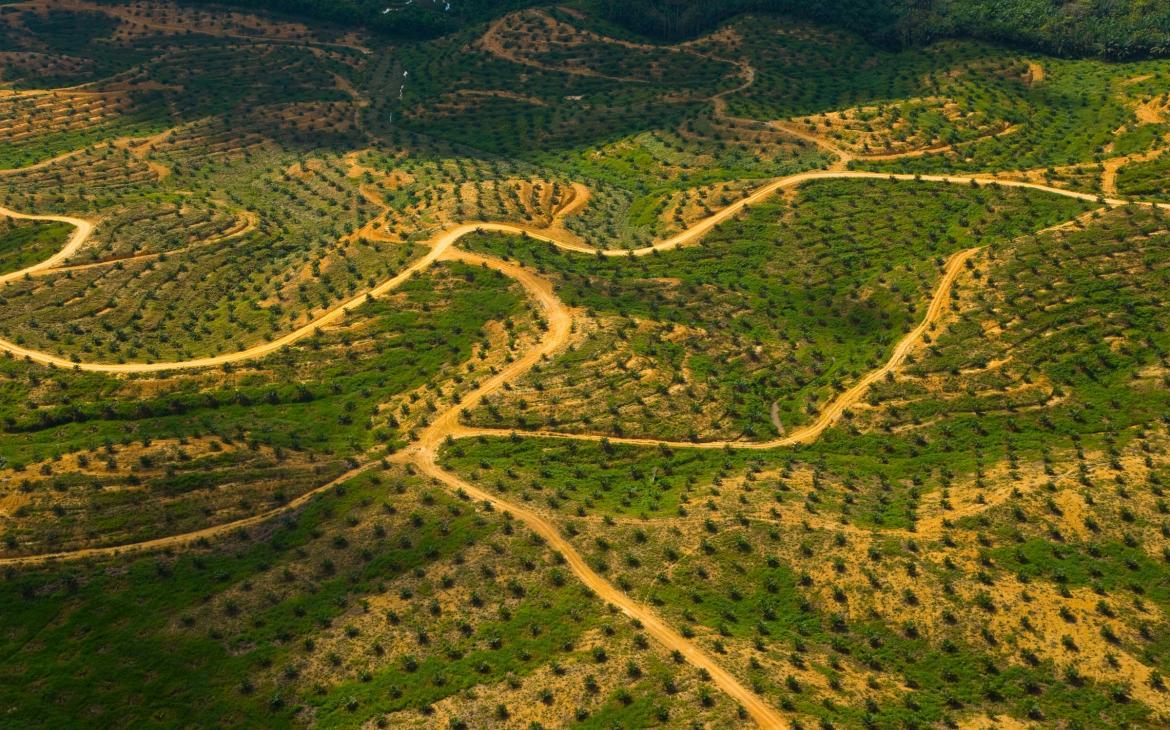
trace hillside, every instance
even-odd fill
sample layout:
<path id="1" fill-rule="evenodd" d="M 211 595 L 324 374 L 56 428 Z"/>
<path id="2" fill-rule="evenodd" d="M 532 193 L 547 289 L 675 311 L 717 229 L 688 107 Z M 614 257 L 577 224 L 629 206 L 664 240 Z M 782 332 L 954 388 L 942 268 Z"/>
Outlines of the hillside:
<path id="1" fill-rule="evenodd" d="M 511 730 L 899 728 L 1164 730 L 1170 719 L 1170 59 L 1069 58 L 963 37 L 892 44 L 821 20 L 769 12 L 687 17 L 715 27 L 682 41 L 647 40 L 584 3 L 503 10 L 494 3 L 300 6 L 325 18 L 169 0 L 25 0 L 0 5 L 0 655 L 0 728 L 173 728 Z M 870 8 L 874 26 L 900 27 L 894 11 Z M 373 31 L 368 14 L 412 20 Z"/>
<path id="2" fill-rule="evenodd" d="M 1166 56 L 1170 51 L 1170 6 L 1141 0 L 941 0 L 827 0 L 811 3 L 800 0 L 578 0 L 565 4 L 598 14 L 630 32 L 661 41 L 676 41 L 696 37 L 742 12 L 769 12 L 803 18 L 859 33 L 888 48 L 928 43 L 943 38 L 965 38 L 998 42 L 1061 56 L 1130 59 Z M 537 0 L 463 0 L 456 2 L 437 0 L 183 0 L 189 4 L 262 9 L 324 23 L 355 27 L 397 39 L 430 39 L 524 8 L 543 5 Z"/>
<path id="3" fill-rule="evenodd" d="M 1166 55 L 1170 50 L 1170 6 L 1141 0 L 1120 0 L 1113 2 L 1046 0 L 828 0 L 811 4 L 794 0 L 725 0 L 714 2 L 691 0 L 597 0 L 607 16 L 632 30 L 665 40 L 676 40 L 700 34 L 739 12 L 776 12 L 800 16 L 863 33 L 872 39 L 887 44 L 923 43 L 945 37 L 968 38 L 996 41 L 1067 56 L 1095 56 L 1109 58 L 1134 58 Z"/>

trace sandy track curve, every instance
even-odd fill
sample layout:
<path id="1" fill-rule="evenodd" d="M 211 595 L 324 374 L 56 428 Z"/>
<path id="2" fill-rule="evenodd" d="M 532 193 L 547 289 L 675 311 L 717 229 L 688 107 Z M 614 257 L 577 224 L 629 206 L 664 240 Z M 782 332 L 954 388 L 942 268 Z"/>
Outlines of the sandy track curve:
<path id="1" fill-rule="evenodd" d="M 761 728 L 788 728 L 788 724 L 779 713 L 754 692 L 748 689 L 701 648 L 674 630 L 650 608 L 634 600 L 592 569 L 572 544 L 567 541 L 556 527 L 537 512 L 478 487 L 443 469 L 437 462 L 437 451 L 445 440 L 459 430 L 458 417 L 490 394 L 527 372 L 543 358 L 563 349 L 568 343 L 572 328 L 573 313 L 555 293 L 551 282 L 518 265 L 483 255 L 450 249 L 444 257 L 494 269 L 519 282 L 542 309 L 547 322 L 547 329 L 539 344 L 436 416 L 413 444 L 395 459 L 413 463 L 427 476 L 482 503 L 488 503 L 518 519 L 564 557 L 567 566 L 580 581 L 604 601 L 617 607 L 626 615 L 641 622 L 643 629 L 669 650 L 680 652 L 689 663 L 708 672 L 714 684 L 740 704 Z"/>
<path id="2" fill-rule="evenodd" d="M 20 213 L 0 206 L 0 216 L 21 220 L 70 223 L 76 229 L 63 248 L 45 260 L 20 270 L 0 275 L 0 285 L 42 271 L 53 268 L 76 253 L 92 234 L 94 225 L 91 221 L 75 217 L 59 215 L 37 215 Z"/>
<path id="3" fill-rule="evenodd" d="M 1101 162 L 1101 188 L 1104 194 L 1116 196 L 1121 194 L 1118 188 L 1118 178 L 1122 168 L 1131 163 L 1145 162 L 1156 159 L 1167 151 L 1167 147 L 1158 147 L 1145 152 L 1106 159 Z M 1163 141 L 1167 141 L 1164 136 Z"/>
<path id="4" fill-rule="evenodd" d="M 17 357 L 42 364 L 86 371 L 113 373 L 145 373 L 213 367 L 262 357 L 315 334 L 319 329 L 343 318 L 370 298 L 375 298 L 394 290 L 435 262 L 462 237 L 471 233 L 488 231 L 524 235 L 556 244 L 558 240 L 536 231 L 517 225 L 486 222 L 463 224 L 446 231 L 431 240 L 428 253 L 408 266 L 392 278 L 333 307 L 312 321 L 276 339 L 236 352 L 181 361 L 144 363 L 107 363 L 77 362 L 0 339 L 0 351 L 6 351 Z M 57 216 L 35 216 L 17 215 L 21 218 L 73 222 L 79 229 L 65 249 L 43 262 L 0 279 L 0 283 L 49 267 L 74 253 L 92 232 L 92 224 L 84 220 Z M 584 248 L 571 243 L 576 250 Z M 0 213 L 8 212 L 3 207 Z"/>
<path id="5" fill-rule="evenodd" d="M 446 230 L 430 240 L 428 253 L 385 282 L 334 306 L 310 322 L 278 338 L 234 352 L 179 361 L 110 363 L 76 361 L 0 339 L 0 350 L 30 361 L 51 366 L 106 373 L 149 373 L 213 367 L 260 358 L 313 335 L 322 327 L 336 322 L 367 300 L 392 291 L 435 262 L 462 237 L 475 232 L 499 232 L 526 236 L 552 244 L 562 249 L 609 257 L 642 256 L 672 249 L 694 242 L 722 223 L 780 190 L 823 179 L 860 179 L 937 182 L 966 185 L 991 185 L 1030 189 L 1111 206 L 1123 205 L 1129 201 L 1062 189 L 1031 182 L 966 176 L 892 174 L 858 171 L 829 170 L 803 172 L 775 180 L 759 188 L 749 196 L 727 206 L 676 235 L 638 249 L 598 249 L 576 241 L 557 229 L 538 229 L 508 223 L 490 222 L 465 223 Z M 75 253 L 92 233 L 93 224 L 83 219 L 65 216 L 23 214 L 0 207 L 0 214 L 31 220 L 50 220 L 70 223 L 78 229 L 67 245 L 52 257 L 25 269 L 0 277 L 0 284 L 20 278 L 27 274 L 52 267 Z M 1136 203 L 1169 209 L 1170 203 Z"/>
<path id="6" fill-rule="evenodd" d="M 266 522 L 274 518 L 301 508 L 318 495 L 366 471 L 371 466 L 362 464 L 282 505 L 258 514 L 230 522 L 211 526 L 196 531 L 117 546 L 110 546 L 35 555 L 0 558 L 0 567 L 29 567 L 60 561 L 69 561 L 105 557 L 115 557 L 186 546 L 203 539 L 210 539 L 238 530 Z"/>
<path id="7" fill-rule="evenodd" d="M 1027 188 L 1112 206 L 1127 202 L 1026 182 L 980 177 L 867 173 L 842 170 L 857 156 L 820 137 L 804 133 L 783 123 L 772 123 L 775 128 L 819 146 L 838 157 L 828 171 L 800 173 L 775 180 L 676 235 L 645 247 L 631 250 L 597 249 L 581 244 L 555 228 L 542 231 L 505 223 L 468 223 L 448 229 L 430 240 L 428 253 L 390 279 L 326 311 L 315 320 L 279 338 L 233 353 L 177 362 L 108 364 L 75 362 L 0 340 L 0 350 L 47 365 L 113 373 L 138 373 L 209 367 L 263 357 L 316 333 L 318 329 L 339 320 L 368 299 L 392 291 L 439 260 L 456 260 L 490 267 L 517 281 L 545 312 L 547 328 L 539 344 L 439 413 L 397 460 L 413 463 L 426 475 L 453 490 L 513 515 L 563 556 L 572 573 L 603 600 L 641 622 L 646 632 L 667 648 L 679 651 L 688 662 L 707 671 L 716 686 L 742 705 L 759 727 L 788 728 L 785 718 L 702 649 L 669 626 L 652 609 L 634 600 L 597 573 L 549 521 L 537 512 L 468 483 L 437 465 L 437 451 L 446 440 L 479 435 L 511 435 L 512 431 L 465 428 L 458 422 L 462 414 L 566 345 L 572 330 L 573 312 L 556 296 L 551 282 L 516 264 L 453 248 L 462 237 L 478 230 L 526 235 L 567 250 L 609 256 L 644 256 L 682 246 L 697 240 L 722 223 L 778 191 L 814 180 L 839 178 L 922 181 Z M 524 435 L 592 440 L 653 446 L 665 443 L 681 448 L 728 448 L 769 449 L 813 441 L 837 421 L 848 408 L 862 398 L 872 384 L 899 366 L 928 329 L 943 316 L 953 284 L 978 247 L 958 252 L 949 259 L 922 321 L 901 339 L 882 366 L 869 372 L 825 407 L 815 421 L 783 437 L 764 442 L 670 442 L 536 431 Z M 32 566 L 62 560 L 118 556 L 183 546 L 261 523 L 304 506 L 318 494 L 369 469 L 373 464 L 367 461 L 282 506 L 235 521 L 184 534 L 124 545 L 0 559 L 0 566 Z M 66 216 L 20 214 L 0 206 L 0 214 L 19 219 L 66 222 L 77 228 L 65 246 L 50 258 L 19 271 L 0 276 L 1 284 L 51 269 L 77 252 L 93 232 L 93 222 Z M 726 113 L 725 97 L 753 83 L 755 73 L 746 62 L 731 62 L 739 65 L 745 84 L 713 96 L 717 113 Z M 574 184 L 574 194 L 557 213 L 558 218 L 576 211 L 588 201 L 588 190 Z M 485 36 L 488 50 L 507 57 L 505 48 L 492 48 L 493 25 Z"/>
<path id="8" fill-rule="evenodd" d="M 816 420 L 782 437 L 766 441 L 730 441 L 726 440 L 685 442 L 645 438 L 608 436 L 597 434 L 578 434 L 550 431 L 524 431 L 458 426 L 449 432 L 452 438 L 465 438 L 477 436 L 509 436 L 513 434 L 570 440 L 605 441 L 610 443 L 649 446 L 663 445 L 676 448 L 720 449 L 729 448 L 763 450 L 795 445 L 814 441 L 840 418 L 848 408 L 860 400 L 872 384 L 899 367 L 913 348 L 932 325 L 942 317 L 954 282 L 969 259 L 983 247 L 976 247 L 963 250 L 951 256 L 947 262 L 944 273 L 935 290 L 926 313 L 921 322 L 900 340 L 882 366 L 868 372 L 852 386 L 839 394 L 823 408 Z"/>
<path id="9" fill-rule="evenodd" d="M 651 609 L 634 600 L 597 573 L 551 523 L 537 513 L 477 487 L 442 469 L 437 463 L 437 450 L 458 425 L 460 414 L 532 368 L 540 360 L 565 347 L 572 331 L 572 312 L 555 293 L 549 281 L 516 264 L 449 247 L 431 249 L 434 257 L 490 267 L 517 281 L 543 310 L 547 326 L 540 344 L 472 390 L 433 419 L 410 448 L 396 457 L 396 461 L 410 461 L 424 474 L 480 502 L 489 503 L 523 522 L 563 557 L 568 568 L 600 598 L 640 622 L 647 633 L 671 651 L 678 650 L 689 663 L 708 672 L 714 684 L 740 704 L 760 727 L 781 729 L 790 726 L 775 709 L 741 683 L 706 652 L 674 630 Z M 0 566 L 36 566 L 56 561 L 118 556 L 184 546 L 260 523 L 302 507 L 319 494 L 367 470 L 371 465 L 365 463 L 279 507 L 251 517 L 189 533 L 127 545 L 0 559 Z M 467 232 L 457 228 L 442 240 L 453 242 Z"/>
<path id="10" fill-rule="evenodd" d="M 539 344 L 462 397 L 458 404 L 436 415 L 427 427 L 420 432 L 416 441 L 404 454 L 425 453 L 433 455 L 448 435 L 458 431 L 461 412 L 478 405 L 483 399 L 526 372 L 543 358 L 552 355 L 567 345 L 572 328 L 572 312 L 556 294 L 550 281 L 519 265 L 475 253 L 452 249 L 445 254 L 444 259 L 486 266 L 500 272 L 519 283 L 543 311 L 548 329 Z"/>
<path id="11" fill-rule="evenodd" d="M 855 159 L 855 154 L 841 147 L 823 136 L 814 134 L 786 121 L 778 120 L 766 123 L 772 128 L 786 135 L 814 145 L 838 157 L 829 170 L 844 170 L 851 161 Z"/>
<path id="12" fill-rule="evenodd" d="M 78 272 L 136 262 L 152 261 L 167 257 L 181 255 L 186 252 L 219 244 L 244 236 L 256 229 L 259 224 L 259 216 L 250 211 L 242 211 L 237 217 L 237 223 L 232 229 L 224 233 L 171 250 L 127 255 L 82 263 L 64 265 L 28 272 L 32 276 L 48 276 Z"/>
<path id="13" fill-rule="evenodd" d="M 5 176 L 13 176 L 24 173 L 43 169 L 57 163 L 65 161 L 80 154 L 90 148 L 80 148 L 61 153 L 53 157 L 42 160 L 38 162 L 21 167 L 0 169 L 0 177 Z"/>
<path id="14" fill-rule="evenodd" d="M 509 435 L 513 432 L 465 428 L 458 421 L 464 412 L 566 345 L 572 330 L 573 312 L 556 296 L 551 282 L 514 263 L 453 248 L 464 235 L 484 231 L 523 235 L 569 250 L 595 255 L 616 256 L 642 256 L 679 247 L 697 240 L 723 222 L 781 190 L 819 179 L 915 180 L 968 185 L 990 185 L 1033 189 L 1076 199 L 1099 202 L 1110 208 L 1127 202 L 1020 181 L 1005 181 L 982 177 L 887 174 L 834 169 L 801 173 L 777 179 L 676 235 L 645 247 L 630 250 L 598 249 L 577 242 L 557 228 L 539 230 L 506 223 L 466 223 L 444 231 L 431 240 L 428 253 L 387 281 L 330 309 L 310 323 L 274 340 L 234 353 L 179 362 L 103 364 L 74 362 L 0 340 L 0 349 L 44 364 L 115 373 L 152 372 L 206 367 L 262 357 L 316 333 L 319 328 L 339 320 L 368 299 L 392 291 L 439 260 L 455 260 L 491 267 L 517 281 L 545 312 L 547 328 L 541 343 L 438 414 L 397 460 L 413 463 L 421 472 L 452 489 L 512 514 L 559 551 L 574 574 L 599 597 L 640 621 L 648 633 L 669 649 L 678 651 L 693 665 L 707 670 L 716 686 L 741 704 L 755 722 L 764 728 L 785 728 L 789 725 L 775 709 L 745 686 L 702 649 L 672 629 L 650 608 L 634 600 L 597 574 L 551 523 L 538 513 L 470 484 L 439 466 L 436 452 L 446 440 L 479 435 Z M 949 260 L 922 322 L 899 341 L 887 361 L 830 402 L 814 422 L 780 438 L 765 442 L 676 442 L 671 445 L 681 448 L 726 448 L 769 449 L 814 441 L 869 390 L 870 385 L 900 365 L 928 328 L 942 316 L 952 287 L 964 264 L 980 249 L 974 248 L 955 253 Z M 116 556 L 182 546 L 254 525 L 300 508 L 319 493 L 370 468 L 368 462 L 278 508 L 243 519 L 187 533 L 127 545 L 0 559 L 1 566 L 33 566 L 57 561 Z M 68 222 L 78 228 L 65 247 L 49 259 L 0 279 L 1 283 L 52 267 L 74 253 L 92 235 L 93 223 L 79 218 L 20 214 L 0 207 L 0 212 L 15 218 Z M 537 431 L 523 435 L 592 440 L 652 446 L 671 442 Z M 560 215 L 577 210 L 587 199 L 587 190 L 567 202 Z"/>

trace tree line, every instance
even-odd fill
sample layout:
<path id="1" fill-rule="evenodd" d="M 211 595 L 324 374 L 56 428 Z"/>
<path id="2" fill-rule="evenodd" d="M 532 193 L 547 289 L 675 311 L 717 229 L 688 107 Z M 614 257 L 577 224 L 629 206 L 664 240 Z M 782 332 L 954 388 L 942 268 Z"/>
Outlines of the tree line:
<path id="1" fill-rule="evenodd" d="M 810 3 L 805 0 L 580 0 L 583 5 L 599 15 L 638 34 L 665 41 L 677 41 L 705 33 L 733 16 L 748 12 L 782 13 L 854 31 L 886 47 L 902 47 L 945 38 L 970 38 L 994 41 L 1055 55 L 1131 59 L 1170 55 L 1170 3 L 1151 3 L 1144 0 L 825 0 Z M 538 0 L 415 0 L 409 4 L 404 0 L 185 0 L 198 5 L 230 5 L 314 19 L 341 26 L 360 26 L 376 34 L 405 39 L 430 39 L 519 9 L 544 4 Z"/>
<path id="2" fill-rule="evenodd" d="M 443 0 L 371 0 L 183 0 L 191 5 L 232 6 L 321 21 L 338 26 L 358 26 L 376 34 L 394 38 L 425 40 L 451 33 L 470 23 L 481 22 L 514 10 L 536 4 L 530 0 L 453 0 L 449 3 Z"/>
<path id="3" fill-rule="evenodd" d="M 802 0 L 593 0 L 596 7 L 606 18 L 638 33 L 663 40 L 678 40 L 704 33 L 730 17 L 745 12 L 779 12 L 853 30 L 884 46 L 905 46 L 950 37 L 996 41 L 1057 55 L 1129 59 L 1170 55 L 1170 4 L 1135 0 L 1089 1 L 1069 0 L 821 0 L 813 4 Z"/>

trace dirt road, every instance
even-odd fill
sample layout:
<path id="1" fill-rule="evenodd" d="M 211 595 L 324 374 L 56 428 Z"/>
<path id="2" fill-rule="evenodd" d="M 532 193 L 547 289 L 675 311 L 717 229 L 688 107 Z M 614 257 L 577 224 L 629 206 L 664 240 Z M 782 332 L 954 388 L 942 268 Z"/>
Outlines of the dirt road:
<path id="1" fill-rule="evenodd" d="M 558 228 L 539 229 L 507 223 L 483 222 L 461 224 L 439 234 L 428 243 L 429 252 L 394 277 L 329 309 L 310 322 L 276 339 L 234 352 L 179 361 L 159 362 L 106 363 L 77 361 L 0 339 L 0 351 L 44 365 L 107 373 L 147 373 L 212 367 L 260 358 L 313 335 L 317 330 L 340 320 L 370 297 L 377 297 L 392 291 L 431 265 L 464 236 L 479 231 L 524 235 L 576 252 L 613 257 L 643 256 L 680 247 L 696 241 L 722 223 L 779 191 L 821 179 L 861 179 L 939 182 L 962 185 L 978 184 L 1031 189 L 1071 198 L 1102 203 L 1109 206 L 1124 205 L 1127 201 L 1057 188 L 1036 183 L 987 177 L 891 174 L 856 171 L 830 170 L 802 172 L 775 180 L 761 187 L 747 197 L 729 205 L 672 237 L 639 249 L 597 249 L 578 242 Z M 83 219 L 65 216 L 23 214 L 0 207 L 0 214 L 22 219 L 62 221 L 76 226 L 77 230 L 63 249 L 48 259 L 25 269 L 0 277 L 0 285 L 31 273 L 50 269 L 76 252 L 92 234 L 93 224 Z M 1137 204 L 1170 208 L 1170 204 L 1156 203 Z M 574 204 L 567 212 L 578 209 Z"/>
<path id="2" fill-rule="evenodd" d="M 107 557 L 115 557 L 187 546 L 200 540 L 218 537 L 234 531 L 266 522 L 274 518 L 301 508 L 316 496 L 362 473 L 371 467 L 364 463 L 280 506 L 258 514 L 227 523 L 216 525 L 192 532 L 123 545 L 82 549 L 71 551 L 24 556 L 0 558 L 0 567 L 13 566 L 29 567 L 60 561 L 68 561 Z"/>
<path id="3" fill-rule="evenodd" d="M 70 216 L 48 215 L 36 215 L 20 213 L 0 206 L 0 216 L 21 220 L 70 223 L 76 229 L 63 248 L 47 259 L 20 270 L 0 275 L 0 285 L 23 278 L 34 273 L 52 268 L 71 257 L 88 240 L 93 230 L 93 223 L 85 219 Z"/>
<path id="4" fill-rule="evenodd" d="M 938 321 L 945 312 L 947 301 L 955 280 L 961 272 L 965 263 L 981 248 L 977 247 L 958 252 L 949 259 L 922 321 L 899 341 L 883 365 L 867 373 L 850 388 L 842 392 L 825 406 L 814 421 L 782 437 L 766 441 L 725 441 L 679 442 L 642 438 L 620 437 L 597 434 L 577 434 L 549 431 L 521 431 L 520 435 L 574 440 L 597 441 L 605 440 L 611 443 L 650 446 L 664 445 L 677 448 L 721 449 L 731 447 L 739 449 L 765 450 L 812 442 L 837 421 L 846 410 L 861 399 L 872 384 L 897 368 L 932 325 Z M 475 428 L 456 424 L 442 436 L 449 435 L 453 438 L 465 438 L 477 436 L 509 436 L 516 432 L 506 429 Z"/>
<path id="5" fill-rule="evenodd" d="M 443 257 L 492 268 L 516 280 L 542 309 L 548 327 L 539 344 L 436 416 L 412 445 L 395 459 L 413 463 L 426 475 L 457 492 L 461 491 L 480 503 L 488 503 L 518 519 L 564 557 L 568 568 L 602 600 L 617 607 L 628 616 L 640 621 L 645 631 L 669 650 L 680 652 L 691 665 L 708 671 L 714 684 L 740 704 L 761 728 L 787 728 L 788 724 L 775 709 L 741 683 L 702 649 L 673 629 L 650 608 L 634 600 L 592 569 L 572 544 L 565 539 L 557 528 L 535 511 L 480 488 L 441 468 L 437 463 L 437 451 L 446 439 L 460 432 L 459 418 L 462 413 L 527 372 L 544 357 L 550 356 L 567 345 L 572 327 L 573 313 L 556 295 L 550 282 L 517 265 L 482 255 L 449 249 Z"/>
<path id="6" fill-rule="evenodd" d="M 143 373 L 202 368 L 261 358 L 316 333 L 319 329 L 339 321 L 369 298 L 388 294 L 439 260 L 457 260 L 494 269 L 517 281 L 542 310 L 547 327 L 538 344 L 434 417 L 414 442 L 394 459 L 414 464 L 423 474 L 450 488 L 515 516 L 563 556 L 573 573 L 602 599 L 640 621 L 648 633 L 669 650 L 678 650 L 692 665 L 707 670 L 716 686 L 740 703 L 761 728 L 787 728 L 785 718 L 696 644 L 676 632 L 649 607 L 638 602 L 597 574 L 549 520 L 525 505 L 514 503 L 451 474 L 437 464 L 438 451 L 446 441 L 480 435 L 510 435 L 512 431 L 462 427 L 459 416 L 567 345 L 573 326 L 573 312 L 559 299 L 550 281 L 516 264 L 455 248 L 461 237 L 479 231 L 524 235 L 578 253 L 613 257 L 644 256 L 694 243 L 719 225 L 779 191 L 822 179 L 863 179 L 985 185 L 1032 189 L 1112 207 L 1127 202 L 1028 182 L 988 177 L 888 174 L 843 170 L 856 156 L 826 140 L 779 123 L 775 127 L 834 153 L 838 159 L 830 170 L 805 172 L 777 179 L 674 236 L 638 249 L 597 249 L 580 242 L 557 224 L 557 220 L 582 208 L 590 192 L 577 184 L 557 212 L 551 228 L 540 229 L 499 222 L 465 223 L 441 232 L 429 241 L 427 253 L 393 277 L 319 315 L 313 321 L 274 340 L 231 353 L 175 362 L 139 363 L 105 363 L 77 362 L 0 340 L 0 350 L 46 365 L 112 373 Z M 949 259 L 922 321 L 897 343 L 887 360 L 830 401 L 812 423 L 773 440 L 762 442 L 717 441 L 696 443 L 536 431 L 522 435 L 656 446 L 664 442 L 677 448 L 707 448 L 773 449 L 814 441 L 867 393 L 872 384 L 897 369 L 926 333 L 944 314 L 955 281 L 978 248 L 961 251 Z M 0 566 L 31 566 L 61 560 L 112 557 L 184 546 L 257 524 L 304 506 L 316 495 L 372 467 L 368 462 L 282 506 L 245 519 L 192 532 L 128 545 L 0 559 Z M 93 222 L 66 216 L 20 214 L 0 207 L 0 214 L 21 219 L 66 222 L 77 228 L 64 247 L 52 257 L 20 271 L 0 276 L 0 284 L 52 270 L 79 250 L 93 232 Z M 755 74 L 748 66 L 742 70 L 749 85 Z"/>
<path id="7" fill-rule="evenodd" d="M 538 514 L 522 506 L 502 499 L 444 470 L 435 464 L 432 451 L 417 452 L 413 460 L 424 474 L 433 478 L 455 491 L 462 491 L 478 502 L 489 502 L 497 509 L 511 514 L 544 540 L 549 547 L 563 555 L 567 566 L 579 580 L 604 601 L 617 607 L 626 615 L 641 622 L 643 630 L 669 650 L 680 652 L 691 665 L 706 670 L 716 686 L 745 708 L 751 718 L 762 728 L 786 728 L 790 726 L 777 711 L 755 693 L 748 689 L 701 648 L 674 630 L 651 609 L 635 601 L 593 570 L 569 542 L 565 540 L 554 526 Z"/>
<path id="8" fill-rule="evenodd" d="M 395 458 L 413 463 L 426 475 L 456 491 L 461 491 L 480 503 L 486 502 L 518 519 L 564 557 L 567 567 L 602 600 L 617 607 L 626 615 L 641 622 L 644 631 L 669 650 L 680 652 L 689 663 L 708 672 L 713 683 L 739 703 L 761 728 L 788 728 L 788 724 L 772 706 L 746 687 L 702 649 L 671 628 L 653 610 L 632 599 L 592 569 L 585 560 L 551 523 L 532 510 L 479 488 L 442 469 L 437 463 L 437 449 L 458 427 L 459 414 L 527 372 L 544 357 L 552 355 L 567 344 L 572 328 L 572 312 L 555 294 L 550 282 L 515 264 L 449 247 L 468 231 L 456 230 L 447 234 L 430 252 L 437 258 L 487 266 L 515 279 L 543 310 L 547 328 L 539 344 L 436 416 L 408 449 Z M 183 546 L 260 523 L 304 506 L 316 495 L 370 468 L 364 464 L 280 507 L 252 517 L 190 533 L 121 546 L 88 549 L 69 552 L 0 559 L 0 566 L 31 566 L 55 561 L 117 556 Z"/>
<path id="9" fill-rule="evenodd" d="M 371 297 L 375 298 L 396 289 L 416 274 L 426 269 L 463 236 L 480 230 L 524 234 L 552 241 L 522 227 L 505 224 L 484 223 L 460 225 L 443 233 L 430 242 L 430 251 L 395 276 L 371 289 L 333 307 L 312 321 L 274 340 L 231 353 L 182 361 L 145 363 L 107 363 L 77 362 L 0 339 L 0 351 L 7 351 L 17 357 L 52 366 L 108 373 L 145 373 L 213 367 L 262 357 L 315 334 L 318 329 L 340 320 Z M 16 215 L 22 218 L 65 221 L 78 226 L 78 230 L 63 250 L 44 262 L 1 278 L 0 283 L 20 278 L 26 274 L 45 269 L 68 257 L 81 246 L 92 231 L 92 224 L 80 219 L 52 216 L 34 216 Z M 7 210 L 0 207 L 0 214 L 10 214 Z"/>
<path id="10" fill-rule="evenodd" d="M 1131 163 L 1140 162 L 1146 162 L 1157 158 L 1168 151 L 1166 147 L 1160 147 L 1146 152 L 1110 158 L 1102 161 L 1101 188 L 1104 194 L 1116 196 L 1120 194 L 1117 183 L 1118 177 L 1122 168 Z M 1170 141 L 1164 138 L 1163 142 Z"/>

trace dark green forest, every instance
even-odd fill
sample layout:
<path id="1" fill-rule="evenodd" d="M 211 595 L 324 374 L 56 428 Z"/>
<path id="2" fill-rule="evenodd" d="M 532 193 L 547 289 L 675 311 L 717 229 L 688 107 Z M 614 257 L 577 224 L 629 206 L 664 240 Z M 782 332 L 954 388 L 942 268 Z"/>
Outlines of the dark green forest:
<path id="1" fill-rule="evenodd" d="M 342 26 L 360 26 L 377 33 L 394 38 L 427 40 L 453 32 L 466 25 L 484 21 L 521 8 L 541 4 L 532 0 L 453 0 L 449 3 L 442 0 L 303 0 L 184 0 L 187 4 L 210 6 L 237 6 L 252 10 L 264 10 L 281 15 L 312 19 Z M 102 0 L 116 2 L 121 0 Z"/>
<path id="2" fill-rule="evenodd" d="M 858 32 L 875 42 L 891 47 L 903 47 L 948 37 L 984 39 L 1059 55 L 1127 59 L 1162 56 L 1170 54 L 1170 3 L 1133 0 L 581 0 L 586 7 L 633 32 L 668 42 L 699 35 L 726 19 L 745 12 L 769 12 L 789 14 Z M 433 38 L 523 7 L 544 4 L 538 0 L 415 0 L 263 0 L 187 0 L 198 4 L 229 4 L 300 16 L 343 25 L 357 25 L 394 38 Z"/>
<path id="3" fill-rule="evenodd" d="M 844 27 L 885 45 L 906 46 L 952 36 L 997 41 L 1065 56 L 1092 56 L 1121 59 L 1166 55 L 1170 48 L 1170 3 L 1141 0 L 817 0 L 722 0 L 598 0 L 601 11 L 610 19 L 640 33 L 665 40 L 676 40 L 702 33 L 727 18 L 743 12 L 780 12 Z"/>

